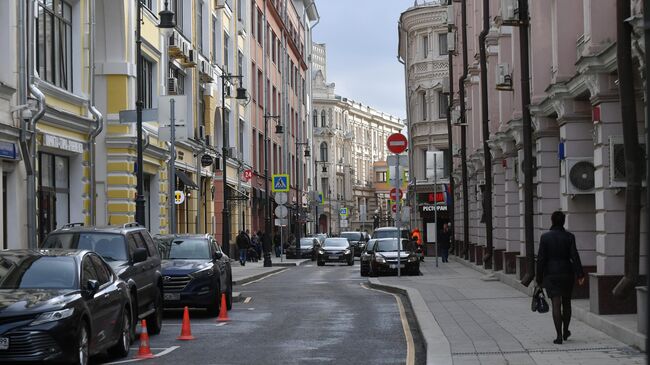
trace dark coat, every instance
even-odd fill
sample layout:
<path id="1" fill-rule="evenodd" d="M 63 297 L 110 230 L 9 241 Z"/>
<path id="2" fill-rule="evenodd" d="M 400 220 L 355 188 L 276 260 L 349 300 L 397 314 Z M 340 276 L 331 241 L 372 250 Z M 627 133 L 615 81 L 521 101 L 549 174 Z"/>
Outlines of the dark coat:
<path id="1" fill-rule="evenodd" d="M 441 230 L 438 234 L 437 238 L 439 247 L 442 249 L 449 249 L 450 245 L 450 239 L 451 233 L 450 231 L 444 232 L 444 230 Z"/>
<path id="2" fill-rule="evenodd" d="M 251 245 L 250 239 L 248 237 L 245 233 L 241 233 L 237 236 L 236 243 L 238 248 L 241 249 L 248 249 Z"/>
<path id="3" fill-rule="evenodd" d="M 272 243 L 271 236 L 267 233 L 266 232 L 262 234 L 262 247 L 264 252 L 271 252 L 272 248 Z"/>
<path id="4" fill-rule="evenodd" d="M 561 227 L 553 227 L 548 231 L 541 236 L 537 259 L 537 270 L 536 277 L 538 284 L 542 285 L 549 292 L 549 296 L 552 296 L 550 292 L 564 296 L 569 296 L 572 288 L 575 277 L 582 278 L 584 274 L 581 262 L 576 245 L 575 236 Z"/>

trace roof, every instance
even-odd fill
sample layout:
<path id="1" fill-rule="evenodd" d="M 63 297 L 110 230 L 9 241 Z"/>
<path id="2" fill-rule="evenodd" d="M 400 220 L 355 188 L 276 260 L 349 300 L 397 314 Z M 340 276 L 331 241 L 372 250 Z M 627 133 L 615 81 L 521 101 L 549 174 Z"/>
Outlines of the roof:
<path id="1" fill-rule="evenodd" d="M 0 250 L 0 256 L 41 256 L 60 257 L 64 256 L 73 257 L 79 257 L 90 251 L 86 250 L 70 249 L 13 249 L 11 250 Z"/>
<path id="2" fill-rule="evenodd" d="M 156 238 L 183 238 L 187 239 L 192 238 L 209 238 L 210 234 L 205 233 L 207 234 L 158 234 L 153 237 Z"/>
<path id="3" fill-rule="evenodd" d="M 79 223 L 73 223 L 65 225 L 61 228 L 50 233 L 53 234 L 57 234 L 65 232 L 67 233 L 84 232 L 111 233 L 118 234 L 122 234 L 126 232 L 131 231 L 146 229 L 146 227 L 140 225 L 137 223 L 133 222 L 118 226 L 85 226 Z"/>

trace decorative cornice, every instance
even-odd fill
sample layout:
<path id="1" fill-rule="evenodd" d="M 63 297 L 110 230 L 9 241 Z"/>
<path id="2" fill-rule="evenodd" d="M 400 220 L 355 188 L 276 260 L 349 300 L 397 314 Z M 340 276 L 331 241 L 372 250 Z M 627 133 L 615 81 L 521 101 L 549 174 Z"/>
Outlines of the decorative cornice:
<path id="1" fill-rule="evenodd" d="M 84 117 L 79 115 L 65 112 L 47 105 L 45 114 L 42 120 L 44 122 L 77 133 L 85 133 L 87 134 L 91 132 L 94 121 L 93 119 Z"/>

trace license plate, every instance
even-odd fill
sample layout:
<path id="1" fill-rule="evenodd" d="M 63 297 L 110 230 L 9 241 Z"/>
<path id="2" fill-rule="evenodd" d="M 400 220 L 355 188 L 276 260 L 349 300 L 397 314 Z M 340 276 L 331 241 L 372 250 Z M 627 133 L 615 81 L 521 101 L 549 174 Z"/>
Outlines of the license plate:
<path id="1" fill-rule="evenodd" d="M 180 300 L 180 293 L 164 293 L 164 299 L 167 300 L 177 301 Z"/>
<path id="2" fill-rule="evenodd" d="M 337 255 L 331 255 L 330 254 L 329 259 L 339 259 L 339 256 Z"/>
<path id="3" fill-rule="evenodd" d="M 397 264 L 392 264 L 388 267 L 390 267 L 390 269 L 395 269 L 397 268 Z M 406 265 L 402 264 L 398 266 L 401 268 L 404 268 L 405 266 Z"/>
<path id="4" fill-rule="evenodd" d="M 5 337 L 0 337 L 0 350 L 7 350 L 9 347 L 9 338 Z"/>

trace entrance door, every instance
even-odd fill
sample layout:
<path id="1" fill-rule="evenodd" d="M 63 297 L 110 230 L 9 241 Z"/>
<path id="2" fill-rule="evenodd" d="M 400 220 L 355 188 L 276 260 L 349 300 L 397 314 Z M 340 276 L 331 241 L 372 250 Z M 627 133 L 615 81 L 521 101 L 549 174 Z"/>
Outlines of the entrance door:
<path id="1" fill-rule="evenodd" d="M 48 233 L 69 223 L 70 212 L 69 201 L 69 161 L 67 157 L 54 155 L 46 153 L 40 153 L 39 164 L 39 189 L 38 193 L 39 223 L 39 242 L 42 242 Z"/>
<path id="2" fill-rule="evenodd" d="M 321 214 L 319 218 L 319 224 L 320 230 L 319 228 L 319 233 L 327 233 L 328 231 L 328 222 L 327 215 L 325 214 Z"/>

